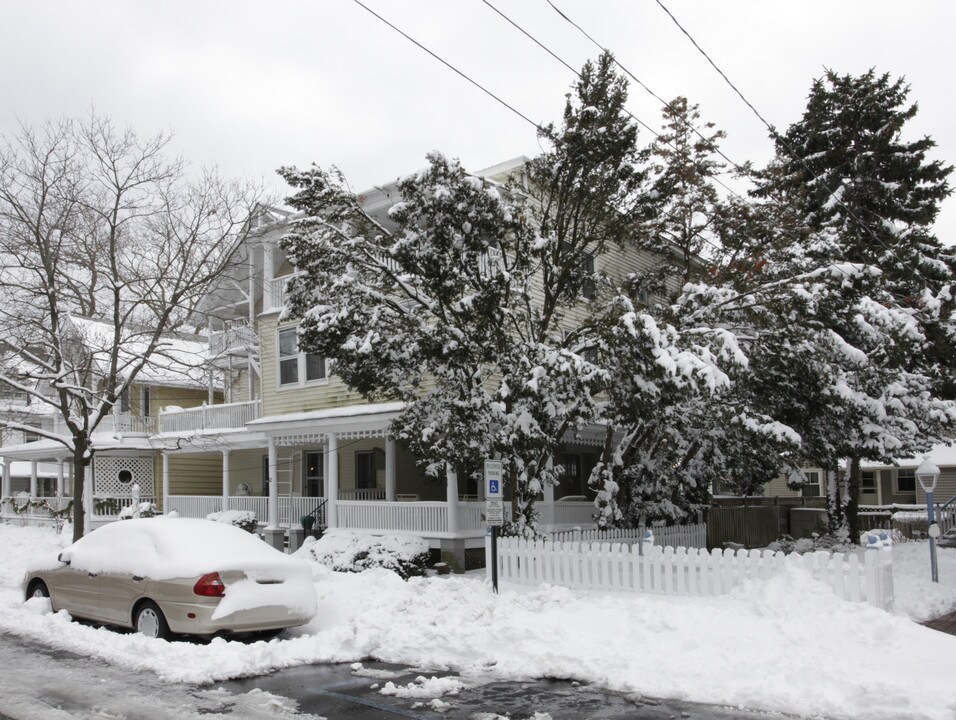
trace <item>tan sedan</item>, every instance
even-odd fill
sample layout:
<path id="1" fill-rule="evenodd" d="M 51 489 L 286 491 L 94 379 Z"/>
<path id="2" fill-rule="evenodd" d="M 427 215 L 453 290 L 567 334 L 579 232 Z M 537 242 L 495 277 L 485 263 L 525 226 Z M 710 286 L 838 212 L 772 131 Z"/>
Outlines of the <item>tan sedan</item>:
<path id="1" fill-rule="evenodd" d="M 309 622 L 315 614 L 316 598 L 310 566 L 271 548 L 259 538 L 231 525 L 211 521 L 173 518 L 154 518 L 120 521 L 95 530 L 58 554 L 29 568 L 23 580 L 25 598 L 49 597 L 54 611 L 65 609 L 73 616 L 132 629 L 151 637 L 168 639 L 172 633 L 200 636 L 239 633 L 272 633 Z"/>

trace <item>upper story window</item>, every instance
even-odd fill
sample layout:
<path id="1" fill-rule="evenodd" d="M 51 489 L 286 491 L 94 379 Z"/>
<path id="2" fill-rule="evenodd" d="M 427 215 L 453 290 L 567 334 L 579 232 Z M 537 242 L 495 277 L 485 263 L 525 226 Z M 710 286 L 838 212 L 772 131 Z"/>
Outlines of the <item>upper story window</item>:
<path id="1" fill-rule="evenodd" d="M 326 366 L 325 359 L 317 355 L 300 352 L 298 346 L 297 330 L 294 326 L 278 330 L 278 374 L 280 387 L 297 386 L 316 381 L 326 379 Z"/>
<path id="2" fill-rule="evenodd" d="M 897 488 L 899 493 L 916 493 L 916 484 L 915 469 L 901 469 L 897 471 Z"/>

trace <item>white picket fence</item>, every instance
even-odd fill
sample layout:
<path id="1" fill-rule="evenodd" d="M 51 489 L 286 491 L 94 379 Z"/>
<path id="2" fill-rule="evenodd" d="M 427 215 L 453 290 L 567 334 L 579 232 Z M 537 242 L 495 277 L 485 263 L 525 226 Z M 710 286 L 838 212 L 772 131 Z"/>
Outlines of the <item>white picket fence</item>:
<path id="1" fill-rule="evenodd" d="M 892 610 L 894 596 L 892 574 L 892 551 L 889 546 L 868 548 L 861 551 L 864 555 L 820 552 L 788 555 L 767 550 L 714 550 L 648 546 L 640 554 L 639 547 L 621 543 L 556 542 L 543 540 L 530 541 L 518 538 L 502 538 L 498 543 L 498 576 L 501 581 L 528 584 L 548 583 L 577 589 L 621 591 L 690 596 L 712 596 L 724 594 L 748 580 L 766 580 L 783 573 L 788 565 L 806 569 L 818 580 L 828 585 L 838 597 L 855 602 L 866 602 L 886 610 Z"/>
<path id="2" fill-rule="evenodd" d="M 665 547 L 706 548 L 707 542 L 707 527 L 705 523 L 691 525 L 671 526 L 659 526 L 632 528 L 584 529 L 578 528 L 552 533 L 550 537 L 554 542 L 607 542 L 639 545 L 644 537 L 645 530 L 649 529 L 653 534 L 653 544 Z"/>

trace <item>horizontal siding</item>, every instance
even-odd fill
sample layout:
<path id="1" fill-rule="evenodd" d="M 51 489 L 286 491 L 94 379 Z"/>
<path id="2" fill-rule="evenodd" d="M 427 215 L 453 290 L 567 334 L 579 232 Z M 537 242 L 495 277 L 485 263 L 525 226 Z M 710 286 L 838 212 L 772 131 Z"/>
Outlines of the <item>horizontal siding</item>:
<path id="1" fill-rule="evenodd" d="M 222 487 L 222 454 L 169 454 L 169 471 L 170 495 L 221 495 Z M 160 469 L 160 479 L 163 471 Z"/>
<path id="2" fill-rule="evenodd" d="M 340 378 L 332 373 L 326 383 L 282 389 L 278 389 L 276 345 L 277 315 L 262 316 L 259 321 L 260 341 L 260 362 L 262 373 L 262 386 L 263 412 L 265 416 L 311 411 L 363 404 L 368 402 L 361 394 L 350 390 Z"/>

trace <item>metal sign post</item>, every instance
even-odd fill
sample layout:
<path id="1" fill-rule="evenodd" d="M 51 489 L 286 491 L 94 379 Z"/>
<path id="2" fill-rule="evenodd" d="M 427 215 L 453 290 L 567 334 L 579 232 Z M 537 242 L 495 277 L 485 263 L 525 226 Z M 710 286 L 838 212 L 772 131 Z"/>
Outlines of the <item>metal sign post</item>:
<path id="1" fill-rule="evenodd" d="M 498 528 L 504 524 L 503 490 L 503 474 L 501 461 L 493 460 L 484 460 L 484 474 L 486 505 L 485 512 L 486 522 L 489 527 L 491 540 L 491 546 L 492 578 L 493 590 L 497 595 L 498 589 L 497 544 Z"/>

